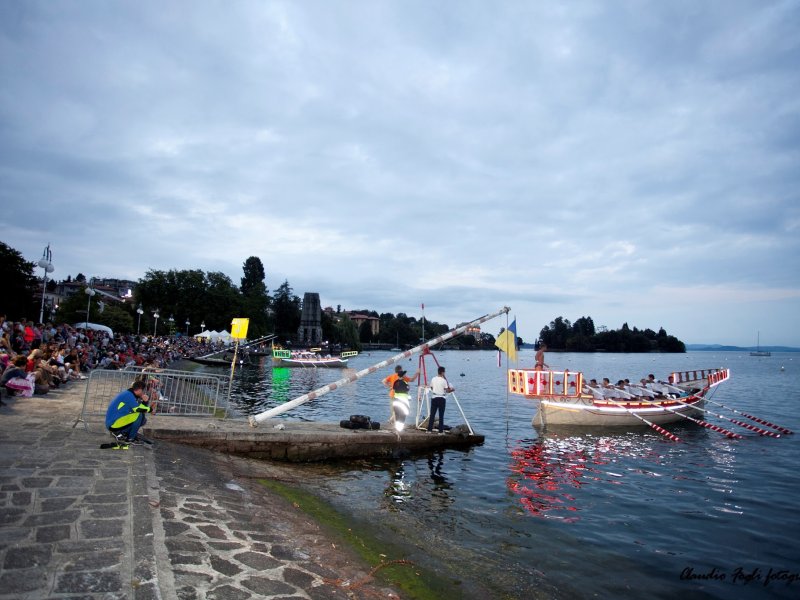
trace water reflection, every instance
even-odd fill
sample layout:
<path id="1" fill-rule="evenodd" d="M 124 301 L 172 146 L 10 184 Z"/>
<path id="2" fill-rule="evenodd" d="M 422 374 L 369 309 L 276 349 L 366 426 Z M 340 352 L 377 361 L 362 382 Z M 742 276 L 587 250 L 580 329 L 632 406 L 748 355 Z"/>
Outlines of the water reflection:
<path id="1" fill-rule="evenodd" d="M 390 502 L 390 509 L 394 510 L 398 510 L 400 505 L 412 500 L 411 488 L 411 484 L 406 473 L 406 463 L 402 462 L 389 470 L 389 480 L 384 495 Z"/>
<path id="2" fill-rule="evenodd" d="M 512 474 L 507 480 L 507 488 L 519 497 L 519 502 L 529 514 L 539 517 L 558 518 L 566 522 L 576 522 L 580 517 L 576 514 L 565 516 L 560 513 L 576 513 L 586 508 L 587 494 L 575 495 L 575 491 L 589 485 L 622 485 L 626 472 L 653 477 L 662 476 L 653 468 L 642 467 L 642 461 L 657 466 L 661 464 L 663 456 L 654 449 L 651 436 L 631 433 L 598 436 L 583 433 L 579 435 L 559 434 L 545 435 L 534 440 L 523 440 L 510 453 L 512 461 L 508 468 Z M 626 459 L 635 458 L 637 466 L 625 467 Z"/>
<path id="3" fill-rule="evenodd" d="M 428 464 L 430 471 L 432 480 L 437 486 L 450 487 L 450 485 L 444 472 L 443 473 L 444 453 L 441 449 L 428 457 Z"/>
<path id="4" fill-rule="evenodd" d="M 289 383 L 290 385 L 290 369 L 286 367 L 274 367 L 272 370 L 272 380 L 271 393 L 270 397 L 273 401 L 281 404 L 287 402 L 290 398 Z"/>

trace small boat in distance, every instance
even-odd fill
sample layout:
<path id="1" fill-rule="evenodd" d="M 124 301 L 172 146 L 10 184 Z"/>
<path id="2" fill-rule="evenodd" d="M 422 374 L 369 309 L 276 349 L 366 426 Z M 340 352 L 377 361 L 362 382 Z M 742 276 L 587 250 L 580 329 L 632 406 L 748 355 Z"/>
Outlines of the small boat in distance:
<path id="1" fill-rule="evenodd" d="M 274 348 L 272 354 L 273 367 L 295 367 L 318 368 L 346 368 L 349 358 L 358 354 L 356 351 L 350 351 L 342 352 L 340 356 L 322 356 L 317 349 L 296 351 Z"/>
<path id="2" fill-rule="evenodd" d="M 661 425 L 701 415 L 705 396 L 709 390 L 729 378 L 729 369 L 708 369 L 670 373 L 668 384 L 656 380 L 640 385 L 612 386 L 606 387 L 587 384 L 582 372 L 523 369 L 511 369 L 508 373 L 508 388 L 510 393 L 520 395 L 538 402 L 538 410 L 533 419 L 534 426 L 560 425 L 626 427 L 642 425 Z"/>
<path id="3" fill-rule="evenodd" d="M 761 357 L 771 357 L 771 351 L 761 351 L 760 346 L 760 330 L 757 336 L 757 349 L 750 352 L 750 356 Z"/>

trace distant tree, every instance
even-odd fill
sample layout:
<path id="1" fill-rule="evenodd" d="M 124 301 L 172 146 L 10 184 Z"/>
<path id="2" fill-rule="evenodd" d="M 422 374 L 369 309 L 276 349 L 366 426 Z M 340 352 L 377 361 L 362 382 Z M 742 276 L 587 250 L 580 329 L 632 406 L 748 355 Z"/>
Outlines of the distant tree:
<path id="1" fill-rule="evenodd" d="M 338 339 L 338 332 L 336 328 L 336 319 L 325 312 L 321 312 L 321 321 L 322 335 L 323 339 L 333 343 L 341 343 Z"/>
<path id="2" fill-rule="evenodd" d="M 372 327 L 370 321 L 363 321 L 359 327 L 358 334 L 360 342 L 365 343 L 370 342 L 372 338 Z"/>
<path id="3" fill-rule="evenodd" d="M 78 273 L 75 278 L 75 281 L 79 283 L 85 283 L 87 280 L 84 274 L 82 273 Z"/>
<path id="4" fill-rule="evenodd" d="M 60 302 L 55 316 L 56 322 L 74 324 L 74 323 L 87 320 L 87 307 L 89 310 L 91 323 L 98 316 L 97 295 L 90 297 L 83 292 L 87 287 L 83 287 L 80 292 L 72 294 Z"/>
<path id="5" fill-rule="evenodd" d="M 495 347 L 496 338 L 491 334 L 484 332 L 480 333 L 479 345 L 484 348 L 489 348 L 491 349 Z"/>
<path id="6" fill-rule="evenodd" d="M 592 317 L 581 317 L 572 324 L 563 317 L 559 317 L 541 330 L 540 337 L 551 349 L 562 349 L 579 352 L 603 351 L 612 352 L 685 352 L 685 345 L 672 336 L 668 336 L 662 327 L 657 334 L 651 329 L 641 330 L 635 326 L 631 328 L 626 321 L 618 330 L 610 330 L 603 325 L 595 329 Z"/>
<path id="7" fill-rule="evenodd" d="M 567 340 L 570 334 L 571 325 L 569 320 L 559 316 L 547 326 L 542 329 L 540 333 L 540 340 L 546 344 L 551 349 L 567 349 Z"/>
<path id="8" fill-rule="evenodd" d="M 210 314 L 206 319 L 206 323 L 210 323 L 216 329 L 225 330 L 229 329 L 233 318 L 242 317 L 242 304 L 239 290 L 228 276 L 221 272 L 209 272 L 206 276 L 208 295 L 208 310 Z"/>
<path id="9" fill-rule="evenodd" d="M 673 336 L 669 335 L 667 335 L 658 338 L 657 343 L 659 350 L 663 352 L 669 352 L 682 353 L 686 352 L 685 344 L 681 341 Z"/>
<path id="10" fill-rule="evenodd" d="M 265 284 L 265 271 L 261 260 L 257 257 L 251 256 L 244 262 L 243 267 L 244 275 L 241 280 L 241 292 L 246 295 L 256 293 L 266 294 L 267 290 Z"/>
<path id="11" fill-rule="evenodd" d="M 353 321 L 344 313 L 336 326 L 337 332 L 337 341 L 341 344 L 343 348 L 347 348 L 360 351 L 361 347 L 357 329 Z"/>
<path id="12" fill-rule="evenodd" d="M 121 306 L 113 303 L 106 303 L 102 312 L 93 310 L 92 317 L 93 322 L 105 325 L 111 328 L 114 332 L 125 333 L 131 333 L 135 332 L 134 319 L 130 312 Z"/>
<path id="13" fill-rule="evenodd" d="M 23 318 L 38 319 L 39 313 L 34 300 L 34 291 L 37 285 L 37 279 L 34 275 L 35 263 L 26 261 L 21 253 L 4 243 L 0 241 L 0 281 L 2 281 L 2 292 L 0 292 L 0 314 L 4 314 L 11 320 L 18 320 Z"/>
<path id="14" fill-rule="evenodd" d="M 588 338 L 596 334 L 594 323 L 591 317 L 581 317 L 574 322 L 572 328 L 573 333 L 577 335 L 581 335 Z"/>
<path id="15" fill-rule="evenodd" d="M 249 337 L 253 339 L 264 335 L 269 332 L 268 311 L 270 300 L 265 282 L 265 271 L 261 261 L 258 257 L 250 256 L 243 265 L 244 275 L 241 280 L 241 290 L 243 297 L 243 305 L 244 315 L 250 319 L 249 330 Z"/>
<path id="16" fill-rule="evenodd" d="M 293 339 L 301 322 L 301 300 L 294 293 L 287 279 L 276 291 L 273 300 L 273 306 L 275 322 L 274 328 L 277 335 L 282 339 Z"/>
<path id="17" fill-rule="evenodd" d="M 142 316 L 142 329 L 146 330 L 153 326 L 153 313 L 155 309 L 160 309 L 159 331 L 163 331 L 160 325 L 172 314 L 176 319 L 175 330 L 182 330 L 180 324 L 188 320 L 197 326 L 204 321 L 209 329 L 218 330 L 229 329 L 233 318 L 243 316 L 243 301 L 241 293 L 228 276 L 219 272 L 211 272 L 207 274 L 200 270 L 172 270 L 168 271 L 150 270 L 137 283 L 134 294 L 136 305 L 141 304 L 145 312 Z"/>

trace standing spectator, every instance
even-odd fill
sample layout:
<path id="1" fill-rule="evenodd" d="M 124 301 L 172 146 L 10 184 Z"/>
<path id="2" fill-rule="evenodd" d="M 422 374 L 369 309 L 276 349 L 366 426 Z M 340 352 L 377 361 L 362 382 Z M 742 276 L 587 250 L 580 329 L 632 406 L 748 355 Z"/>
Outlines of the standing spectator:
<path id="1" fill-rule="evenodd" d="M 431 411 L 428 419 L 427 432 L 432 433 L 434 423 L 437 412 L 439 412 L 438 433 L 444 433 L 444 415 L 446 404 L 446 394 L 454 391 L 445 377 L 445 367 L 439 365 L 437 375 L 431 381 L 431 389 L 432 393 L 431 406 Z"/>

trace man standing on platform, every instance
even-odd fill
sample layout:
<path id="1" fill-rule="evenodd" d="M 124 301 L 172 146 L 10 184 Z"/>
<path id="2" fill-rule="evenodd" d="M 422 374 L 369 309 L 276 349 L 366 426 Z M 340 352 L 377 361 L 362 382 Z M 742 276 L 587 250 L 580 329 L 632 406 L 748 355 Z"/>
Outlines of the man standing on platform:
<path id="1" fill-rule="evenodd" d="M 432 393 L 431 406 L 431 411 L 428 418 L 427 431 L 432 434 L 435 417 L 438 411 L 439 417 L 438 430 L 440 434 L 444 433 L 444 415 L 446 404 L 446 394 L 454 391 L 445 377 L 445 366 L 439 366 L 436 377 L 431 380 L 431 389 Z"/>

